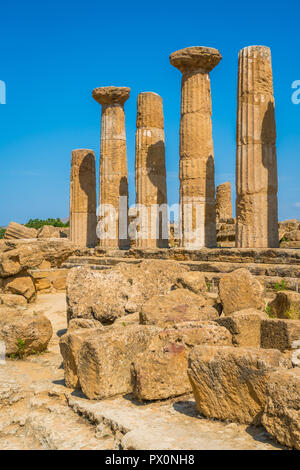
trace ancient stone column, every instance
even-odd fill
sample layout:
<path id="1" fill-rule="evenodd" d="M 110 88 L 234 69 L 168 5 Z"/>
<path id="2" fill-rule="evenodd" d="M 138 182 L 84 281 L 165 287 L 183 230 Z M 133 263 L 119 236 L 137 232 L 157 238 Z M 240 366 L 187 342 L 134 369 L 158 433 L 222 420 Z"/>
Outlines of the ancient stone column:
<path id="1" fill-rule="evenodd" d="M 262 46 L 251 46 L 240 50 L 238 61 L 238 91 L 237 124 L 236 180 L 236 247 L 251 248 L 278 247 L 278 218 L 277 183 L 276 133 L 272 70 L 270 48 Z"/>
<path id="2" fill-rule="evenodd" d="M 100 222 L 97 229 L 98 238 L 100 238 L 100 246 L 104 247 L 119 248 L 129 248 L 128 229 L 128 194 L 127 161 L 124 104 L 130 94 L 130 88 L 109 86 L 94 89 L 92 95 L 97 102 L 102 105 L 101 128 L 100 174 L 99 218 Z"/>
<path id="3" fill-rule="evenodd" d="M 231 183 L 229 182 L 228 182 L 220 184 L 217 188 L 216 193 L 216 218 L 218 223 L 221 220 L 231 219 L 232 217 L 232 213 L 231 190 Z"/>
<path id="4" fill-rule="evenodd" d="M 168 227 L 167 198 L 166 173 L 165 160 L 165 143 L 164 128 L 163 105 L 162 99 L 158 94 L 151 92 L 145 92 L 138 95 L 137 104 L 136 156 L 135 165 L 136 193 L 136 207 L 140 222 L 139 229 L 136 240 L 136 247 L 143 248 L 168 247 Z"/>
<path id="5" fill-rule="evenodd" d="M 96 186 L 95 163 L 95 155 L 92 150 L 84 149 L 72 150 L 71 171 L 70 198 L 70 237 L 71 241 L 82 246 L 92 247 L 97 245 L 96 227 L 97 223 L 96 212 Z"/>
<path id="6" fill-rule="evenodd" d="M 181 99 L 180 146 L 180 198 L 182 233 L 181 245 L 187 248 L 216 247 L 216 218 L 213 147 L 211 113 L 211 94 L 209 73 L 219 62 L 222 58 L 218 50 L 205 47 L 190 47 L 172 53 L 170 57 L 171 64 L 182 72 Z"/>

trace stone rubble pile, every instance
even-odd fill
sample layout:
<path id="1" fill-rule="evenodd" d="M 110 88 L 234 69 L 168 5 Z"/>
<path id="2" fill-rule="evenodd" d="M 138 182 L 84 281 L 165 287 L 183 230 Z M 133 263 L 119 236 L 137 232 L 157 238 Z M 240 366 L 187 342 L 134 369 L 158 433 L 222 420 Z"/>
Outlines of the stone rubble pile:
<path id="1" fill-rule="evenodd" d="M 67 280 L 69 329 L 59 342 L 64 361 L 65 379 L 67 387 L 81 389 L 88 399 L 101 400 L 120 395 L 131 396 L 142 402 L 162 400 L 185 395 L 193 392 L 198 410 L 204 417 L 255 425 L 264 425 L 270 434 L 282 444 L 300 449 L 299 394 L 299 377 L 296 358 L 300 352 L 296 347 L 300 348 L 300 321 L 285 317 L 271 318 L 266 312 L 271 313 L 264 301 L 264 286 L 245 269 L 238 270 L 224 276 L 220 283 L 219 294 L 212 295 L 208 291 L 203 274 L 185 270 L 176 261 L 153 260 L 130 266 L 119 264 L 108 271 L 97 272 L 85 267 L 72 269 Z M 288 395 L 290 386 L 295 396 L 293 402 Z M 300 314 L 300 306 L 295 302 L 294 307 Z M 278 408 L 277 403 L 282 403 L 282 409 Z M 284 392 L 281 397 L 281 382 Z"/>

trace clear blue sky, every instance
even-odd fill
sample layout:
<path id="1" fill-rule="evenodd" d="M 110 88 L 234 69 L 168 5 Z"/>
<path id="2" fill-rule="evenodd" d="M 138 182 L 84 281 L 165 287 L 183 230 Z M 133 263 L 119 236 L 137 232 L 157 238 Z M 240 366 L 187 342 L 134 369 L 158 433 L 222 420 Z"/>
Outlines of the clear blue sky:
<path id="1" fill-rule="evenodd" d="M 134 159 L 136 104 L 137 94 L 143 91 L 155 91 L 163 97 L 164 104 L 169 203 L 178 202 L 179 125 L 180 115 L 180 72 L 169 64 L 169 53 L 194 44 L 219 48 L 223 59 L 211 75 L 213 115 L 213 129 L 216 171 L 216 184 L 229 180 L 234 186 L 237 60 L 238 51 L 245 46 L 257 44 L 271 46 L 276 105 L 279 183 L 279 219 L 300 217 L 300 105 L 291 104 L 292 82 L 300 79 L 299 14 L 296 4 L 288 1 L 275 3 L 267 1 L 237 2 L 218 2 L 153 0 L 149 2 L 125 1 L 57 1 L 45 2 L 13 1 L 0 3 L 0 79 L 7 83 L 7 105 L 0 105 L 0 225 L 7 225 L 11 219 L 24 224 L 29 218 L 64 217 L 68 216 L 71 149 L 88 148 L 95 150 L 99 166 L 100 128 L 100 107 L 91 97 L 91 90 L 97 86 L 114 85 L 132 87 L 131 96 L 126 105 L 126 122 L 130 195 L 130 203 L 134 203 Z"/>

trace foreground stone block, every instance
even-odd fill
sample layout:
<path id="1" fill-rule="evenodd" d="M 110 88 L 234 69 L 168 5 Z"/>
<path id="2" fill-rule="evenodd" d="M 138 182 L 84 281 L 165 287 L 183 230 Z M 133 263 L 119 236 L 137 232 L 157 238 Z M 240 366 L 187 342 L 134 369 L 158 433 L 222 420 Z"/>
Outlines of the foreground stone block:
<path id="1" fill-rule="evenodd" d="M 295 369 L 277 371 L 271 374 L 269 381 L 266 388 L 266 403 L 264 413 L 262 417 L 262 424 L 270 434 L 282 444 L 295 449 L 300 450 L 300 368 L 293 368 Z"/>
<path id="2" fill-rule="evenodd" d="M 48 225 L 44 225 L 43 227 L 38 230 L 38 234 L 37 237 L 40 238 L 46 239 L 51 238 L 67 238 L 67 231 L 69 231 L 69 228 L 62 228 Z"/>
<path id="3" fill-rule="evenodd" d="M 5 343 L 7 355 L 16 354 L 16 355 L 20 353 L 26 355 L 32 354 L 46 350 L 53 333 L 51 323 L 45 315 L 29 315 L 13 310 L 8 310 L 5 312 L 0 313 L 0 340 Z M 21 345 L 20 340 L 24 343 Z"/>
<path id="4" fill-rule="evenodd" d="M 279 350 L 283 352 L 289 350 L 293 349 L 293 342 L 300 340 L 300 320 L 291 320 L 269 319 L 263 319 L 261 326 L 261 347 L 268 349 L 274 348 Z"/>
<path id="5" fill-rule="evenodd" d="M 8 307 L 17 308 L 26 308 L 27 306 L 27 301 L 22 295 L 6 294 L 2 294 L 4 295 L 0 295 L 0 305 L 3 305 Z"/>
<path id="6" fill-rule="evenodd" d="M 232 336 L 232 341 L 233 345 L 241 347 L 254 347 L 259 348 L 261 345 L 261 327 L 262 319 L 267 318 L 267 316 L 264 312 L 253 309 L 246 309 L 232 314 L 229 316 L 222 317 L 217 320 L 218 324 L 228 329 Z"/>
<path id="7" fill-rule="evenodd" d="M 69 319 L 78 317 L 95 319 L 104 324 L 111 324 L 118 318 L 130 313 L 139 312 L 143 304 L 149 299 L 157 295 L 162 295 L 169 292 L 178 277 L 185 270 L 178 262 L 163 260 L 148 260 L 135 265 L 131 264 L 121 263 L 111 269 L 104 272 L 94 271 L 88 268 L 83 267 L 71 269 L 67 279 L 67 292 L 68 314 Z"/>
<path id="8" fill-rule="evenodd" d="M 269 303 L 268 306 L 270 309 L 270 315 L 277 318 L 296 319 L 300 319 L 300 293 L 289 291 L 283 292 L 278 292 L 274 300 Z"/>
<path id="9" fill-rule="evenodd" d="M 190 271 L 192 272 L 183 272 L 177 280 L 175 284 L 175 287 L 181 287 L 187 289 L 188 289 L 196 294 L 203 294 L 207 293 L 207 286 L 204 273 L 195 271 Z"/>
<path id="10" fill-rule="evenodd" d="M 78 375 L 81 388 L 84 394 L 90 399 L 102 399 L 111 397 L 117 395 L 132 392 L 131 375 L 130 370 L 131 364 L 138 354 L 146 350 L 154 334 L 158 331 L 157 328 L 138 325 L 130 325 L 109 331 L 96 331 L 86 339 L 80 349 L 78 364 Z"/>
<path id="11" fill-rule="evenodd" d="M 187 322 L 209 320 L 216 320 L 219 316 L 216 309 L 209 305 L 209 300 L 201 294 L 196 294 L 186 289 L 176 289 L 164 295 L 155 296 L 143 304 L 140 314 L 140 324 L 154 324 L 162 326 L 171 325 L 183 322 Z"/>
<path id="12" fill-rule="evenodd" d="M 95 331 L 95 327 L 91 328 L 86 328 L 76 329 L 69 331 L 61 337 L 59 345 L 61 353 L 63 357 L 64 365 L 64 374 L 66 386 L 72 388 L 80 388 L 78 376 L 78 357 L 80 349 L 84 341 L 90 337 Z M 99 321 L 97 322 L 99 326 L 100 327 Z M 73 329 L 75 326 L 73 323 Z"/>
<path id="13" fill-rule="evenodd" d="M 189 358 L 188 374 L 196 401 L 197 408 L 201 414 L 209 418 L 214 418 L 222 420 L 231 420 L 246 424 L 260 424 L 261 418 L 265 404 L 266 386 L 272 372 L 281 367 L 286 367 L 291 364 L 276 350 L 265 350 L 253 348 L 238 348 L 226 346 L 221 347 L 215 346 L 198 346 L 191 351 Z"/>
<path id="14" fill-rule="evenodd" d="M 191 392 L 191 386 L 187 374 L 188 358 L 188 353 L 194 346 L 202 344 L 223 345 L 231 345 L 231 334 L 224 328 L 217 325 L 213 322 L 204 322 L 181 323 L 174 328 L 167 329 L 160 332 L 155 335 L 146 351 L 140 354 L 134 361 L 132 368 L 133 393 L 139 401 L 147 400 L 159 400 Z"/>
<path id="15" fill-rule="evenodd" d="M 30 302 L 34 300 L 36 296 L 36 291 L 34 283 L 31 276 L 25 275 L 20 275 L 14 278 L 9 278 L 5 279 L 4 284 L 4 293 L 12 294 L 23 295 L 28 302 Z"/>
<path id="16" fill-rule="evenodd" d="M 223 311 L 226 316 L 238 311 L 251 308 L 261 310 L 264 308 L 264 297 L 263 299 L 264 289 L 260 282 L 245 268 L 241 268 L 223 276 L 220 281 L 219 288 L 219 293 L 222 305 L 223 305 Z"/>
<path id="17" fill-rule="evenodd" d="M 37 229 L 31 228 L 25 227 L 25 226 L 15 222 L 10 222 L 10 223 L 6 229 L 4 236 L 4 239 L 8 240 L 23 239 L 27 239 L 36 238 L 38 233 Z"/>

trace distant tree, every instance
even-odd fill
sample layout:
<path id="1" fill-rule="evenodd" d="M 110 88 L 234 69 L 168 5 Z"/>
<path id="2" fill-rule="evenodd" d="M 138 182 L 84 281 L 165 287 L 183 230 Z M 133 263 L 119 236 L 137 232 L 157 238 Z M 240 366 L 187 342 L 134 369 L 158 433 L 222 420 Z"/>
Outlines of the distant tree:
<path id="1" fill-rule="evenodd" d="M 0 239 L 3 239 L 4 237 L 4 236 L 6 229 L 4 228 L 0 228 Z"/>
<path id="2" fill-rule="evenodd" d="M 69 220 L 67 223 L 63 223 L 60 218 L 55 218 L 57 219 L 51 218 L 49 218 L 44 220 L 40 219 L 30 219 L 25 225 L 26 227 L 31 228 L 39 229 L 46 225 L 48 225 L 56 227 L 61 227 L 61 228 L 65 227 L 69 227 Z"/>

